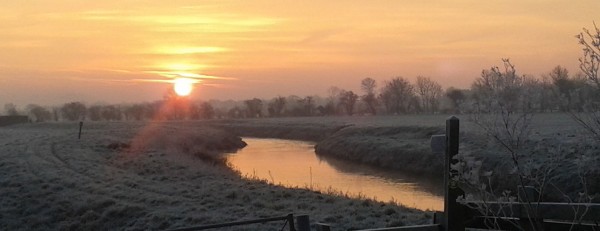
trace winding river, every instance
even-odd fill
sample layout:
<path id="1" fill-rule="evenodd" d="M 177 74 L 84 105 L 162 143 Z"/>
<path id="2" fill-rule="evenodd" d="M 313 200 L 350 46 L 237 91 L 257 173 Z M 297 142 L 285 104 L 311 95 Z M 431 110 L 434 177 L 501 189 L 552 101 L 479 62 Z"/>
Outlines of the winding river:
<path id="1" fill-rule="evenodd" d="M 244 138 L 248 146 L 234 154 L 229 155 L 228 160 L 243 176 L 263 179 L 273 183 L 280 184 L 290 187 L 299 187 L 317 190 L 324 192 L 335 192 L 374 199 L 379 201 L 388 202 L 393 201 L 406 206 L 424 210 L 443 210 L 443 193 L 439 183 L 404 175 L 396 172 L 383 170 L 359 164 L 318 156 L 314 152 L 314 143 L 309 142 L 278 139 Z"/>

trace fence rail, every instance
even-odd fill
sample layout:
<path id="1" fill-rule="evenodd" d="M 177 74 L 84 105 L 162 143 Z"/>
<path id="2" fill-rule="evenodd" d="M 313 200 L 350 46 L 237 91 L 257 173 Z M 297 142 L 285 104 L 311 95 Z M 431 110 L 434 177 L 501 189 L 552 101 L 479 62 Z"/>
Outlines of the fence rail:
<path id="1" fill-rule="evenodd" d="M 584 221 L 594 221 L 600 219 L 600 204 L 590 203 L 568 203 L 546 202 L 532 202 L 530 206 L 526 203 L 518 202 L 493 202 L 471 201 L 465 202 L 468 208 L 469 207 L 479 206 L 483 204 L 491 211 L 495 211 L 495 214 L 502 215 L 509 217 L 537 217 L 545 219 L 562 220 L 571 220 L 575 218 Z M 479 216 L 492 215 L 490 214 L 482 214 L 475 210 L 469 209 L 471 216 Z M 530 214 L 526 211 L 529 210 L 534 211 L 534 214 Z"/>
<path id="2" fill-rule="evenodd" d="M 294 223 L 294 218 L 293 214 L 288 214 L 287 216 L 267 218 L 258 219 L 243 221 L 234 222 L 218 224 L 209 225 L 192 227 L 183 228 L 170 230 L 171 231 L 190 231 L 203 230 L 219 228 L 238 226 L 253 224 L 257 224 L 276 221 L 286 221 L 290 231 L 308 231 L 304 229 L 296 230 Z M 301 221 L 305 219 L 308 221 L 308 216 L 304 216 L 307 218 L 299 219 Z M 301 226 L 307 226 L 304 224 L 298 224 Z M 299 217 L 304 217 L 303 215 Z M 303 221 L 299 223 L 304 223 Z"/>

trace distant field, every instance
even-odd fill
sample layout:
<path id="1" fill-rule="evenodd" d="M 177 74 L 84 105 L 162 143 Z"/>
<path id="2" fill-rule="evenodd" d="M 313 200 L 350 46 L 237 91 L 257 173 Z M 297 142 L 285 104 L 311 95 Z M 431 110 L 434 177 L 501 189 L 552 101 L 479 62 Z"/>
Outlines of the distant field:
<path id="1" fill-rule="evenodd" d="M 237 119 L 227 121 L 241 124 L 257 126 L 266 125 L 264 126 L 279 125 L 283 127 L 288 126 L 296 126 L 300 127 L 309 125 L 313 126 L 317 125 L 325 127 L 345 125 L 365 126 L 374 127 L 390 127 L 413 126 L 435 126 L 444 127 L 446 119 L 453 115 L 407 115 L 373 116 L 350 116 L 328 117 L 297 117 L 275 118 Z M 557 133 L 572 134 L 578 134 L 583 131 L 579 126 L 568 114 L 560 113 L 544 113 L 540 114 L 534 114 L 532 124 L 533 131 L 548 135 Z M 461 131 L 470 132 L 475 132 L 480 131 L 476 124 L 471 122 L 471 115 L 466 114 L 462 115 L 455 115 L 461 120 Z"/>

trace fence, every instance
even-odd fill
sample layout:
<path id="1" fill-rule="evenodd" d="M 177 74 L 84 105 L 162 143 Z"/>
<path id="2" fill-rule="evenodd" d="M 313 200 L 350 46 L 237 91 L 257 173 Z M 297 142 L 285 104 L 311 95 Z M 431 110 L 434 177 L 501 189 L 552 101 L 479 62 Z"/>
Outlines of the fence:
<path id="1" fill-rule="evenodd" d="M 267 218 L 251 220 L 235 222 L 218 224 L 201 226 L 184 228 L 176 229 L 170 231 L 191 231 L 212 229 L 229 227 L 246 225 L 253 224 L 259 224 L 268 222 L 279 221 L 285 221 L 290 231 L 310 231 L 310 223 L 308 215 L 297 216 L 296 218 L 298 226 L 297 230 L 294 220 L 294 214 L 288 214 L 287 216 Z"/>

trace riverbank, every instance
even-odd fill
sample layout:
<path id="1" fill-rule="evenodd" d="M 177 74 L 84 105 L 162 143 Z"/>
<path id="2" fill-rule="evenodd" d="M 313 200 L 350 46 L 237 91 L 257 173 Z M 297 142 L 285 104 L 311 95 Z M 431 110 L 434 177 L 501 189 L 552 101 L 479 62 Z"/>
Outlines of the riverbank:
<path id="1" fill-rule="evenodd" d="M 304 140 L 316 142 L 315 150 L 319 155 L 343 159 L 378 167 L 396 170 L 406 173 L 428 176 L 433 179 L 441 177 L 443 173 L 443 156 L 432 153 L 430 147 L 430 135 L 445 133 L 445 121 L 449 115 L 404 115 L 397 116 L 274 118 L 210 121 L 209 124 L 228 130 L 242 136 Z M 577 123 L 565 114 L 535 114 L 531 125 L 532 131 L 527 149 L 521 154 L 525 156 L 525 166 L 530 174 L 539 174 L 544 170 L 551 170 L 547 175 L 554 188 L 559 187 L 563 192 L 554 191 L 551 199 L 564 199 L 564 193 L 576 199 L 579 192 L 586 191 L 600 199 L 600 170 L 596 167 L 600 162 L 599 148 L 595 141 L 590 139 Z M 461 144 L 460 152 L 463 156 L 482 163 L 481 172 L 492 172 L 492 187 L 498 190 L 513 189 L 516 184 L 510 155 L 504 148 L 493 143 L 485 133 L 475 124 L 471 122 L 468 115 L 463 115 L 461 121 Z M 585 181 L 585 189 L 581 183 Z"/>
<path id="2" fill-rule="evenodd" d="M 85 123 L 81 140 L 77 139 L 78 124 L 72 123 L 52 123 L 19 125 L 0 128 L 0 230 L 160 230 L 285 215 L 289 213 L 310 215 L 313 222 L 330 223 L 337 229 L 367 228 L 429 223 L 431 219 L 430 213 L 406 208 L 389 203 L 376 202 L 365 198 L 352 199 L 340 194 L 332 195 L 301 189 L 288 189 L 259 180 L 244 179 L 238 174 L 217 161 L 221 152 L 234 150 L 244 145 L 238 136 L 195 122 L 139 123 Z M 246 226 L 245 229 L 264 230 L 280 230 L 283 224 L 275 222 L 257 226 Z"/>
<path id="3" fill-rule="evenodd" d="M 359 117 L 317 117 L 295 118 L 248 119 L 240 120 L 214 120 L 206 123 L 231 132 L 237 135 L 261 138 L 273 138 L 311 141 L 316 143 L 315 149 L 317 154 L 357 162 L 387 169 L 400 170 L 406 173 L 436 177 L 440 177 L 443 164 L 443 157 L 432 154 L 429 145 L 431 135 L 442 134 L 444 130 L 445 116 L 426 116 L 414 117 L 404 120 L 397 116 Z"/>

